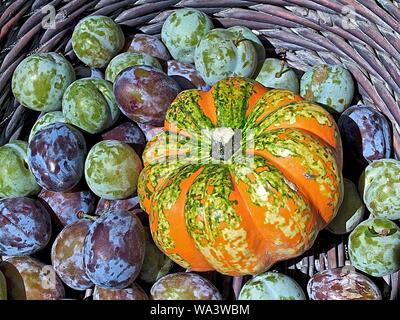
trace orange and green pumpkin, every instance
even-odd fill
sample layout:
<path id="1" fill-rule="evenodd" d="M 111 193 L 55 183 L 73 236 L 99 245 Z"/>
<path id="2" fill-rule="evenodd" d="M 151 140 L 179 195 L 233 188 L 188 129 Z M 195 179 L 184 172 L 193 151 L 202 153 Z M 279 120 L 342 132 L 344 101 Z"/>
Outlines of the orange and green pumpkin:
<path id="1" fill-rule="evenodd" d="M 218 81 L 210 91 L 189 90 L 181 92 L 167 111 L 164 131 L 153 138 L 147 145 L 143 155 L 144 169 L 139 178 L 139 196 L 142 207 L 149 213 L 152 235 L 159 248 L 178 264 L 193 271 L 215 270 L 229 275 L 255 274 L 265 271 L 278 261 L 298 256 L 311 247 L 319 231 L 333 219 L 342 201 L 342 154 L 341 143 L 336 124 L 328 112 L 316 104 L 305 100 L 290 91 L 265 88 L 254 80 L 234 77 Z"/>

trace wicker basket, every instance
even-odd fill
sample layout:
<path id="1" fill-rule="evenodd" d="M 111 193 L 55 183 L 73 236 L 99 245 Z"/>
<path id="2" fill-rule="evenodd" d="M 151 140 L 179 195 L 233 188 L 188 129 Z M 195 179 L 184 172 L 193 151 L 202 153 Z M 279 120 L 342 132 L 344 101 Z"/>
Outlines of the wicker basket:
<path id="1" fill-rule="evenodd" d="M 285 58 L 291 66 L 302 71 L 318 63 L 341 64 L 350 70 L 357 82 L 360 101 L 379 109 L 389 118 L 393 125 L 394 147 L 397 159 L 400 154 L 400 2 L 396 0 L 262 0 L 258 1 L 228 0 L 87 0 L 0 0 L 0 145 L 17 138 L 25 138 L 38 114 L 28 110 L 18 104 L 12 96 L 10 85 L 11 75 L 18 64 L 28 53 L 54 51 L 65 54 L 72 62 L 76 61 L 71 45 L 70 37 L 75 24 L 84 16 L 97 14 L 110 16 L 129 33 L 159 34 L 164 21 L 175 8 L 190 7 L 204 11 L 214 19 L 215 24 L 225 27 L 241 25 L 251 28 L 264 41 L 268 56 L 278 55 Z M 320 270 L 342 266 L 348 263 L 347 237 L 335 236 L 323 231 L 311 250 L 298 259 L 278 264 L 275 268 L 295 278 L 300 284 L 305 285 L 309 277 Z M 224 298 L 233 299 L 237 296 L 243 283 L 248 279 L 241 277 L 226 277 L 210 272 L 208 276 L 222 292 Z M 400 272 L 382 279 L 375 279 L 382 289 L 385 299 L 398 299 L 400 288 Z M 55 28 L 44 29 L 42 24 L 52 12 L 55 7 Z"/>

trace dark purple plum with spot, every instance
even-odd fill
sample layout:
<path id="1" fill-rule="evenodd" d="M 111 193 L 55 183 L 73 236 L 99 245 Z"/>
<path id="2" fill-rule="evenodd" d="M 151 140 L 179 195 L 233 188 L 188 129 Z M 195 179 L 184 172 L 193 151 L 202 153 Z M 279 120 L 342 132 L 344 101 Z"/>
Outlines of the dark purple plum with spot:
<path id="1" fill-rule="evenodd" d="M 80 211 L 86 214 L 92 214 L 95 209 L 96 197 L 89 191 L 74 191 L 74 190 L 67 192 L 54 192 L 43 189 L 42 190 L 39 195 L 39 199 L 40 199 L 51 209 L 50 213 L 54 213 L 60 223 L 64 226 L 71 224 L 79 220 L 77 215 Z"/>
<path id="2" fill-rule="evenodd" d="M 344 171 L 347 176 L 357 179 L 363 170 L 373 161 L 386 158 L 390 158 L 392 153 L 392 131 L 390 123 L 384 115 L 377 110 L 371 107 L 363 105 L 356 105 L 344 111 L 338 120 L 338 124 L 342 140 L 344 155 Z"/>
<path id="3" fill-rule="evenodd" d="M 145 243 L 144 232 L 142 224 L 135 214 L 122 210 L 114 210 L 103 213 L 91 226 L 84 242 L 84 261 L 86 273 L 90 280 L 98 286 L 104 288 L 111 288 L 122 289 L 129 285 L 135 280 L 139 273 L 143 264 Z"/>
<path id="4" fill-rule="evenodd" d="M 172 102 L 181 90 L 179 84 L 172 78 L 163 72 L 153 67 L 147 66 L 135 66 L 123 70 L 117 77 L 114 83 L 114 93 L 119 106 L 122 112 L 129 118 L 139 123 L 146 123 L 156 125 L 163 125 L 166 111 Z"/>
<path id="5" fill-rule="evenodd" d="M 129 122 L 125 122 L 110 130 L 103 134 L 102 135 L 103 140 L 117 140 L 129 144 L 146 144 L 146 138 L 144 134 L 141 130 L 135 123 Z"/>
<path id="6" fill-rule="evenodd" d="M 187 64 L 179 61 L 173 60 L 169 60 L 167 64 L 168 67 L 167 72 L 168 75 L 178 82 L 178 83 L 183 90 L 194 89 L 202 90 L 207 91 L 212 87 L 208 86 L 200 74 L 193 65 Z"/>
<path id="7" fill-rule="evenodd" d="M 83 136 L 79 130 L 70 125 L 62 123 L 55 123 L 36 133 L 29 144 L 28 151 L 28 161 L 32 172 L 38 184 L 43 188 L 50 191 L 59 192 L 65 192 L 70 190 L 79 183 L 83 173 L 86 150 L 86 144 Z"/>
<path id="8" fill-rule="evenodd" d="M 0 255 L 13 256 L 19 256 L 32 254 L 44 248 L 47 244 L 51 235 L 51 221 L 50 216 L 46 209 L 41 205 L 39 201 L 25 197 L 0 199 Z"/>
<path id="9" fill-rule="evenodd" d="M 103 140 L 115 140 L 123 142 L 129 144 L 136 152 L 140 156 L 142 155 L 146 142 L 146 138 L 144 133 L 142 131 L 138 126 L 138 125 L 132 122 L 125 122 L 106 132 L 102 136 Z"/>

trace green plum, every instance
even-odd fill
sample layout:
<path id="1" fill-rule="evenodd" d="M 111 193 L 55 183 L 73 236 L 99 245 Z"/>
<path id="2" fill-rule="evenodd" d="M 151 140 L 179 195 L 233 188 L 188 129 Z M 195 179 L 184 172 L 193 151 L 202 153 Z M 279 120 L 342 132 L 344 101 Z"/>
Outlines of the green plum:
<path id="1" fill-rule="evenodd" d="M 0 148 L 0 198 L 21 197 L 36 194 L 40 191 L 40 187 L 36 182 L 34 177 L 29 168 L 27 157 L 28 144 L 24 141 L 16 140 L 1 147 Z"/>
<path id="2" fill-rule="evenodd" d="M 272 58 L 267 58 L 264 62 L 260 71 L 255 80 L 267 87 L 271 88 L 282 89 L 286 89 L 291 91 L 299 95 L 300 88 L 299 90 L 300 85 L 296 73 L 283 61 L 278 59 Z"/>
<path id="3" fill-rule="evenodd" d="M 382 277 L 394 273 L 400 269 L 400 228 L 393 222 L 387 219 L 377 218 L 373 218 L 360 223 L 353 231 L 350 235 L 348 246 L 349 254 L 352 265 L 356 268 L 374 277 Z"/>
<path id="4" fill-rule="evenodd" d="M 48 125 L 58 122 L 64 123 L 66 122 L 63 114 L 62 111 L 53 111 L 47 113 L 43 115 L 36 121 L 31 130 L 28 141 L 32 141 L 31 140 L 35 134 L 36 133 Z"/>
<path id="5" fill-rule="evenodd" d="M 173 265 L 173 261 L 171 260 L 160 251 L 153 241 L 149 227 L 144 227 L 146 243 L 145 250 L 145 256 L 143 264 L 141 271 L 138 278 L 148 283 L 154 283 L 159 279 L 164 276 L 172 269 Z"/>
<path id="6" fill-rule="evenodd" d="M 194 63 L 194 56 L 195 48 L 206 33 L 214 27 L 212 22 L 208 16 L 202 12 L 194 9 L 189 9 L 185 8 L 174 11 L 166 20 L 163 25 L 161 33 L 161 37 L 163 42 L 166 46 L 174 59 L 186 63 Z"/>
<path id="7" fill-rule="evenodd" d="M 252 77 L 257 68 L 258 62 L 257 51 L 252 41 L 240 35 L 236 30 L 232 31 L 230 29 L 214 29 L 209 32 L 202 38 L 195 51 L 195 64 L 196 68 L 207 84 L 211 85 L 224 78 L 232 76 Z"/>
<path id="8" fill-rule="evenodd" d="M 129 145 L 119 141 L 113 140 L 108 140 L 100 142 L 93 146 L 88 155 L 85 164 L 85 175 L 87 183 L 92 191 L 98 196 L 105 199 L 110 200 L 124 199 L 132 195 L 136 191 L 138 178 L 139 174 L 142 169 L 142 164 L 140 158 L 133 149 Z"/>
<path id="9" fill-rule="evenodd" d="M 105 75 L 106 80 L 114 82 L 117 75 L 126 68 L 138 65 L 145 65 L 154 67 L 162 71 L 162 67 L 159 61 L 155 58 L 145 53 L 126 52 L 121 54 L 120 54 L 113 58 L 107 67 Z"/>
<path id="10" fill-rule="evenodd" d="M 123 48 L 125 40 L 123 32 L 119 25 L 114 22 L 110 17 L 95 15 L 93 16 L 89 16 L 81 20 L 76 26 L 72 35 L 72 46 L 75 53 L 80 60 L 87 65 L 94 68 L 102 68 L 106 67 L 113 57 L 117 55 Z"/>
<path id="11" fill-rule="evenodd" d="M 93 134 L 98 133 L 108 128 L 116 122 L 120 114 L 119 108 L 114 95 L 111 82 L 105 80 L 92 78 L 85 78 L 76 81 L 68 87 L 64 95 L 62 104 L 65 121 L 72 124 L 89 133 Z"/>
<path id="12" fill-rule="evenodd" d="M 373 162 L 366 168 L 360 180 L 360 187 L 362 191 L 364 202 L 371 213 L 376 217 L 384 218 L 392 220 L 396 220 L 400 219 L 400 161 L 392 159 L 381 159 Z"/>
<path id="13" fill-rule="evenodd" d="M 308 100 L 317 102 L 326 106 L 331 111 L 340 113 L 350 106 L 353 99 L 355 87 L 354 86 L 354 82 L 352 76 L 348 70 L 338 65 L 318 65 L 313 67 L 306 72 L 301 79 L 300 86 L 300 92 L 301 96 Z"/>
<path id="14" fill-rule="evenodd" d="M 151 298 L 154 300 L 222 300 L 221 295 L 216 288 L 210 281 L 195 273 L 186 272 L 180 272 L 167 275 L 159 279 L 152 287 L 150 291 Z"/>
<path id="15" fill-rule="evenodd" d="M 307 300 L 304 292 L 298 283 L 291 278 L 281 273 L 270 272 L 266 272 L 255 277 L 248 281 L 242 288 L 239 296 L 239 300 Z"/>
<path id="16" fill-rule="evenodd" d="M 234 33 L 238 38 L 243 38 L 249 40 L 254 46 L 256 50 L 258 60 L 257 67 L 254 74 L 258 74 L 260 71 L 262 67 L 265 60 L 266 55 L 264 46 L 263 45 L 259 38 L 248 28 L 243 26 L 233 26 L 228 29 L 229 31 Z"/>
<path id="17" fill-rule="evenodd" d="M 61 106 L 62 97 L 66 89 L 75 79 L 75 73 L 71 64 L 61 55 L 52 52 L 50 53 L 40 53 L 31 55 L 23 60 L 17 67 L 14 72 L 12 79 L 12 91 L 17 101 L 26 107 L 33 110 L 46 112 L 60 110 Z"/>
<path id="18" fill-rule="evenodd" d="M 327 227 L 327 230 L 335 234 L 345 234 L 351 232 L 363 219 L 365 211 L 365 207 L 359 194 L 356 185 L 351 181 L 347 179 L 344 179 L 344 198 L 342 203 L 339 209 L 337 214 Z"/>

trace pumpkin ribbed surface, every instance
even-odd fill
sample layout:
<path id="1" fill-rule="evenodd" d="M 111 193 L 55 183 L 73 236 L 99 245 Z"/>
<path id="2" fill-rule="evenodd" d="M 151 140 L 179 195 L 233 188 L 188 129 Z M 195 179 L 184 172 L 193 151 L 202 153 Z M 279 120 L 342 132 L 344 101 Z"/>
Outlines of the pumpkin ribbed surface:
<path id="1" fill-rule="evenodd" d="M 143 157 L 145 167 L 140 176 L 138 193 L 142 207 L 149 213 L 152 235 L 159 248 L 180 265 L 194 271 L 216 270 L 227 275 L 255 274 L 267 270 L 276 262 L 298 256 L 311 247 L 319 231 L 333 219 L 342 200 L 342 153 L 340 137 L 334 119 L 325 109 L 287 90 L 269 89 L 250 79 L 233 77 L 217 82 L 209 91 L 189 90 L 181 92 L 167 111 L 164 131 L 153 138 L 146 147 Z M 222 141 L 227 141 L 226 132 L 240 133 L 233 141 L 232 156 L 220 159 L 214 157 L 214 133 L 221 128 Z"/>

